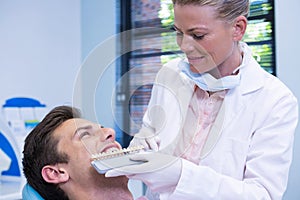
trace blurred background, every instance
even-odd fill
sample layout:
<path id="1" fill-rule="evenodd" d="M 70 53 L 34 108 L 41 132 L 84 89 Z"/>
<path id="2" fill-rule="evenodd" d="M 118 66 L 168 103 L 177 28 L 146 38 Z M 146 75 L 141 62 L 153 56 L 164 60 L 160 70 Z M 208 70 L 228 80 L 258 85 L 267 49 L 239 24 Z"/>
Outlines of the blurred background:
<path id="1" fill-rule="evenodd" d="M 14 165 L 2 172 L 0 190 L 0 199 L 19 199 L 23 179 L 20 168 L 20 163 L 23 140 L 26 135 L 50 109 L 58 105 L 74 105 L 81 108 L 85 117 L 109 127 L 115 128 L 117 133 L 117 139 L 125 148 L 131 138 L 130 134 L 138 130 L 149 99 L 153 81 L 156 73 L 164 63 L 173 58 L 181 55 L 176 43 L 172 29 L 172 11 L 171 0 L 41 0 L 0 0 L 0 96 L 1 110 L 0 117 L 1 123 L 0 132 L 5 136 L 1 139 L 0 133 L 1 148 L 16 152 L 13 154 L 3 150 Z M 244 39 L 251 47 L 257 60 L 265 70 L 279 77 L 294 93 L 300 100 L 299 80 L 298 53 L 300 29 L 297 12 L 300 5 L 299 0 L 252 0 L 248 28 Z M 294 158 L 290 171 L 290 176 L 287 190 L 284 199 L 300 199 L 300 169 L 300 139 L 298 126 L 295 136 Z M 145 188 L 138 182 L 131 182 L 130 187 L 135 196 L 142 194 Z M 3 163 L 7 160 L 2 155 Z M 17 189 L 10 189 L 17 185 Z"/>

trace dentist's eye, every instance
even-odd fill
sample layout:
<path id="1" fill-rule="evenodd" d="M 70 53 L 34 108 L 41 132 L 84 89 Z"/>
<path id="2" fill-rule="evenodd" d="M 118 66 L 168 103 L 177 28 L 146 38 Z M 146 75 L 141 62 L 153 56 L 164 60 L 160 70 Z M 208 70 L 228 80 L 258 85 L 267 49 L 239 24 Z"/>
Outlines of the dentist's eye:
<path id="1" fill-rule="evenodd" d="M 193 38 L 196 40 L 202 40 L 203 39 L 205 35 L 201 35 L 193 34 Z"/>
<path id="2" fill-rule="evenodd" d="M 183 33 L 179 32 L 180 31 L 175 31 L 176 35 L 176 37 L 183 37 Z"/>
<path id="3" fill-rule="evenodd" d="M 177 37 L 179 36 L 183 36 L 183 33 L 176 28 L 174 27 L 172 27 L 171 30 L 174 31 Z"/>

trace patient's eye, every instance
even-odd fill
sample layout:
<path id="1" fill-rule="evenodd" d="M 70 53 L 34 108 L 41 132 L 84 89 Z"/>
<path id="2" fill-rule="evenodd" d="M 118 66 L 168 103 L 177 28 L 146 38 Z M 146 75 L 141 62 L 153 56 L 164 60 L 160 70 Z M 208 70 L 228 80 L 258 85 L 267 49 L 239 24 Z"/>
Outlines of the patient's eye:
<path id="1" fill-rule="evenodd" d="M 83 131 L 79 133 L 79 138 L 81 139 L 85 137 L 90 136 L 90 133 L 87 131 Z"/>

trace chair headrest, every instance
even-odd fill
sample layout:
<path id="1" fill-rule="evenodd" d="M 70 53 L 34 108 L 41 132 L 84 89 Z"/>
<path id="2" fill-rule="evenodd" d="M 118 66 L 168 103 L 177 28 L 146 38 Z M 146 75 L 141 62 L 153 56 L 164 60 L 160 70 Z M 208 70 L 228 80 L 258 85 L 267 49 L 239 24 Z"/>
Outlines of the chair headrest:
<path id="1" fill-rule="evenodd" d="M 44 200 L 37 191 L 33 188 L 27 183 L 26 183 L 23 188 L 22 193 L 22 199 L 25 200 Z"/>

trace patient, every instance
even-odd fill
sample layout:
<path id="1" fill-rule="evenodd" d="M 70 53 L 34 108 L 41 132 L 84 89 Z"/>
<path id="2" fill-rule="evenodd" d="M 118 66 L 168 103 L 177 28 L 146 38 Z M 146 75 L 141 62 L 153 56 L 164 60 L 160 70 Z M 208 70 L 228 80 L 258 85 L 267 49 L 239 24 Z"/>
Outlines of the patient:
<path id="1" fill-rule="evenodd" d="M 93 141 L 100 152 L 107 151 L 112 148 L 121 148 L 120 144 L 115 141 L 115 133 L 113 129 L 103 127 L 99 125 L 80 118 L 80 112 L 74 108 L 66 106 L 59 106 L 50 111 L 45 117 L 31 132 L 25 140 L 23 163 L 23 170 L 29 184 L 45 199 L 53 200 L 57 199 L 61 200 L 66 199 L 127 199 L 125 200 L 134 199 L 128 188 L 128 179 L 124 176 L 113 178 L 105 178 L 104 175 L 98 174 L 90 164 L 90 155 L 81 141 L 81 137 L 86 137 L 90 134 L 97 135 L 98 139 Z"/>

